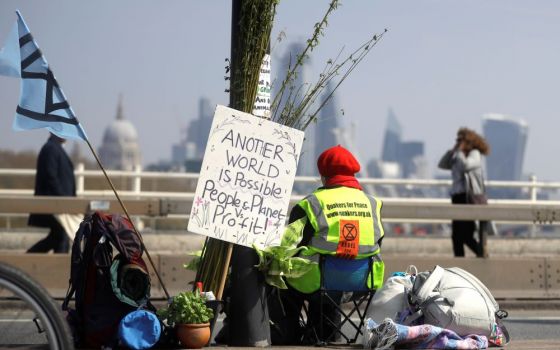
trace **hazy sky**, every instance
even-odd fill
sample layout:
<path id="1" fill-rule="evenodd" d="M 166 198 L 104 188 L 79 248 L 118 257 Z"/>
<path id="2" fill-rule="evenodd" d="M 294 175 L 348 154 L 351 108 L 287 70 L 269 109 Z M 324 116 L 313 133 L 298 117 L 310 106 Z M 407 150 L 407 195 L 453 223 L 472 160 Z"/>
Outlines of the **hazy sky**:
<path id="1" fill-rule="evenodd" d="M 524 119 L 529 125 L 529 136 L 524 166 L 525 173 L 535 173 L 541 179 L 560 181 L 560 165 L 552 155 L 558 153 L 560 99 L 557 94 L 560 83 L 560 1 L 494 0 L 376 0 L 346 0 L 330 19 L 326 34 L 313 56 L 314 67 L 318 70 L 343 47 L 354 48 L 374 33 L 389 28 L 387 35 L 344 83 L 336 97 L 344 111 L 343 122 L 356 124 L 356 138 L 362 157 L 368 159 L 380 156 L 388 108 L 392 107 L 403 127 L 404 140 L 425 140 L 430 169 L 434 170 L 440 155 L 452 144 L 457 127 L 467 126 L 481 131 L 481 116 L 488 112 L 501 113 Z M 199 96 L 206 96 L 215 104 L 227 104 L 226 83 L 224 79 L 224 58 L 229 57 L 231 2 L 227 1 L 146 1 L 142 0 L 60 1 L 21 1 L 1 0 L 0 5 L 0 40 L 2 46 L 16 18 L 15 9 L 20 10 L 94 146 L 99 147 L 104 129 L 114 117 L 119 94 L 124 94 L 124 114 L 137 128 L 145 164 L 171 157 L 171 144 L 179 141 L 181 128 L 196 116 Z M 309 37 L 315 22 L 319 21 L 328 5 L 326 0 L 280 0 L 272 38 L 282 30 L 288 38 L 275 46 L 273 54 L 280 56 L 290 41 Z M 46 131 L 13 132 L 11 126 L 19 95 L 19 80 L 0 76 L 0 149 L 39 149 L 46 138 Z"/>

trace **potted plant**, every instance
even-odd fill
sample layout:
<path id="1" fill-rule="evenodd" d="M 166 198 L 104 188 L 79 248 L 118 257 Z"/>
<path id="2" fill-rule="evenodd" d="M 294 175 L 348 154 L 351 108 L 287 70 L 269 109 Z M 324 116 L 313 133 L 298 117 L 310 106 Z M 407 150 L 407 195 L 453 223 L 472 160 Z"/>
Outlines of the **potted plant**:
<path id="1" fill-rule="evenodd" d="M 187 348 L 197 349 L 201 348 L 207 344 L 210 338 L 210 319 L 214 317 L 212 309 L 206 306 L 206 298 L 197 290 L 193 292 L 189 291 L 183 292 L 174 297 L 167 308 L 164 308 L 157 311 L 158 316 L 170 326 L 176 328 L 177 337 L 182 345 Z"/>

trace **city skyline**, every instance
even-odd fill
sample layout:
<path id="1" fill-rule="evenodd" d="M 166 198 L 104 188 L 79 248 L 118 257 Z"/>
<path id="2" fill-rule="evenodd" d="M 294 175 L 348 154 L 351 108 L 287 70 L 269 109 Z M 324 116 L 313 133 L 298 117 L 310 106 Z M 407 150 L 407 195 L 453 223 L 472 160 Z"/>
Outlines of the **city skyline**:
<path id="1" fill-rule="evenodd" d="M 423 140 L 429 168 L 433 170 L 440 155 L 452 146 L 456 130 L 463 125 L 481 132 L 483 114 L 498 113 L 526 120 L 530 128 L 525 154 L 523 173 L 535 173 L 540 180 L 558 180 L 560 169 L 542 156 L 555 138 L 559 110 L 554 92 L 560 73 L 555 69 L 560 53 L 556 38 L 560 32 L 560 4 L 551 0 L 528 5 L 525 1 L 458 1 L 428 0 L 414 3 L 399 1 L 345 1 L 333 14 L 317 49 L 312 54 L 312 73 L 319 71 L 328 58 L 336 56 L 343 46 L 347 54 L 372 34 L 388 28 L 389 32 L 337 91 L 344 124 L 355 125 L 357 144 L 364 159 L 380 158 L 387 110 L 392 107 L 404 127 L 404 139 Z M 4 42 L 15 19 L 15 10 L 19 8 L 96 149 L 101 145 L 103 131 L 113 118 L 119 94 L 123 93 L 127 118 L 136 126 L 145 165 L 170 158 L 171 145 L 181 140 L 180 129 L 196 118 L 199 97 L 207 97 L 215 104 L 227 104 L 224 58 L 229 57 L 230 25 L 230 2 L 205 3 L 170 1 L 161 7 L 147 1 L 101 1 L 94 4 L 62 0 L 49 3 L 7 0 L 0 4 L 0 46 Z M 308 38 L 315 24 L 326 10 L 329 1 L 305 2 L 285 0 L 280 2 L 273 32 L 272 70 L 275 76 L 275 63 L 291 42 Z M 11 126 L 19 94 L 19 81 L 0 76 L 0 148 L 14 150 L 38 150 L 47 137 L 45 131 L 13 132 Z M 279 44 L 273 40 L 284 30 L 287 38 Z"/>

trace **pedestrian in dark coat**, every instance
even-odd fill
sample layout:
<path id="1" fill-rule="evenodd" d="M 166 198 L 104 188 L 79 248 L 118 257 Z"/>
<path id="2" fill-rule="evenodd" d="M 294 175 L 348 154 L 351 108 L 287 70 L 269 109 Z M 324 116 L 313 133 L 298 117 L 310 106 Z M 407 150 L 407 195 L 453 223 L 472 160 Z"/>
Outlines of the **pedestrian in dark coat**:
<path id="1" fill-rule="evenodd" d="M 74 168 L 71 160 L 61 145 L 66 141 L 53 134 L 51 134 L 48 140 L 41 149 L 38 158 L 37 163 L 34 194 L 37 196 L 76 196 L 74 172 Z M 50 231 L 46 237 L 33 245 L 27 252 L 30 253 L 46 253 L 53 249 L 55 253 L 67 253 L 69 250 L 69 245 L 70 241 L 63 227 L 53 214 L 31 214 L 28 221 L 29 226 L 45 227 L 49 227 Z"/>

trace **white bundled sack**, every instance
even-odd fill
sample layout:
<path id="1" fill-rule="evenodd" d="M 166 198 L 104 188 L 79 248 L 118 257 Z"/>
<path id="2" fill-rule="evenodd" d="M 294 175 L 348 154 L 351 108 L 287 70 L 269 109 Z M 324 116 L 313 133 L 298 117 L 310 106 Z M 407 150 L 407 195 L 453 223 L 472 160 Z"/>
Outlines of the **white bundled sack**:
<path id="1" fill-rule="evenodd" d="M 408 308 L 407 293 L 412 287 L 412 277 L 416 272 L 416 268 L 411 265 L 403 277 L 399 275 L 388 278 L 384 283 L 381 288 L 377 290 L 366 312 L 366 319 L 371 318 L 378 324 L 382 323 L 386 318 L 390 318 L 395 321 L 398 321 L 398 314 Z"/>
<path id="2" fill-rule="evenodd" d="M 499 321 L 499 317 L 507 316 L 506 312 L 500 310 L 498 304 L 490 292 L 483 283 L 470 273 L 457 267 L 447 268 L 436 266 L 433 271 L 419 273 L 416 277 L 412 288 L 409 293 L 410 308 L 413 314 L 405 320 L 405 324 L 412 324 L 419 316 L 424 316 L 423 323 L 437 326 L 455 331 L 458 335 L 463 336 L 474 334 L 490 336 L 495 332 L 496 325 Z"/>

